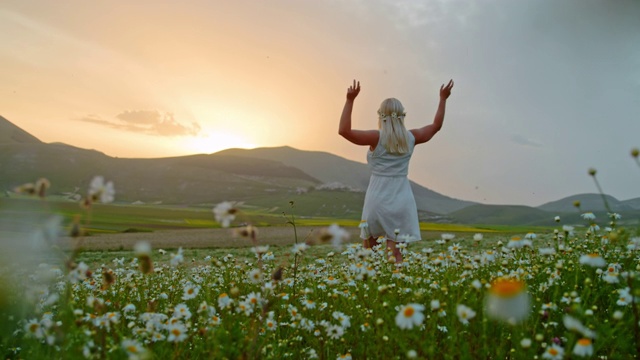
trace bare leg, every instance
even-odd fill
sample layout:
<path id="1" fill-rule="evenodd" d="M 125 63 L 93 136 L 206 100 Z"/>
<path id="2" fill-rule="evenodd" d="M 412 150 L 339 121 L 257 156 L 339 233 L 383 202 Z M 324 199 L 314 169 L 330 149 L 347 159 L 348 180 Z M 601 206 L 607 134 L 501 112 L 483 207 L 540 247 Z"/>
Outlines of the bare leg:
<path id="1" fill-rule="evenodd" d="M 399 264 L 403 262 L 403 258 L 399 248 L 396 247 L 396 242 L 395 242 L 391 240 L 387 240 L 387 249 L 392 252 L 392 253 L 395 258 L 396 264 Z"/>
<path id="2" fill-rule="evenodd" d="M 376 239 L 373 237 L 369 237 L 368 239 L 364 239 L 363 242 L 363 247 L 366 248 L 372 248 L 377 245 Z"/>

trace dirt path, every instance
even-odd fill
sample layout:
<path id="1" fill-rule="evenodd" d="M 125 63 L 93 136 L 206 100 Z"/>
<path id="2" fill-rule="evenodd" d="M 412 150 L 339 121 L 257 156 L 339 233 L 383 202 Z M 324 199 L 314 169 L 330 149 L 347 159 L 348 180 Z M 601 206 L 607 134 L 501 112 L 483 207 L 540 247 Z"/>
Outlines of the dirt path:
<path id="1" fill-rule="evenodd" d="M 187 230 L 165 230 L 148 233 L 135 233 L 103 234 L 86 237 L 82 240 L 82 248 L 86 250 L 131 250 L 136 243 L 143 241 L 150 243 L 153 249 L 169 249 L 181 247 L 190 248 L 235 247 L 244 247 L 253 245 L 247 237 L 234 236 L 232 229 L 189 229 Z M 288 245 L 295 243 L 294 231 L 293 227 L 265 227 L 258 229 L 258 242 L 262 245 Z M 297 227 L 298 242 L 304 241 L 307 237 L 316 234 L 322 228 L 318 227 Z M 66 237 L 61 239 L 61 246 L 65 248 L 72 248 L 78 240 Z M 351 241 L 359 241 L 357 228 L 353 229 L 347 229 L 351 234 Z"/>

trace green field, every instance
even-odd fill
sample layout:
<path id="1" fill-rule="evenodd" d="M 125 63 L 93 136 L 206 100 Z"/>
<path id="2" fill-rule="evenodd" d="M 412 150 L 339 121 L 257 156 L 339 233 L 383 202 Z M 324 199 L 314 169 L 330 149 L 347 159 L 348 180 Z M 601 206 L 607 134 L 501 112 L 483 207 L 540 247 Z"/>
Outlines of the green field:
<path id="1" fill-rule="evenodd" d="M 297 222 L 281 234 L 287 238 L 286 244 L 265 246 L 260 239 L 241 248 L 164 249 L 140 246 L 134 251 L 66 251 L 44 244 L 3 255 L 0 276 L 0 351 L 6 359 L 86 358 L 107 359 L 280 359 L 284 358 L 351 359 L 485 359 L 579 358 L 577 354 L 612 359 L 632 358 L 640 348 L 638 304 L 634 300 L 640 293 L 639 263 L 640 239 L 635 229 L 576 231 L 557 225 L 561 240 L 540 229 L 431 224 L 421 225 L 433 238 L 410 244 L 403 252 L 404 261 L 397 266 L 388 257 L 383 247 L 367 251 L 356 241 L 335 246 L 314 242 L 306 249 L 293 244 L 295 228 L 311 225 L 319 228 L 337 221 L 345 227 L 356 227 L 354 220 L 310 219 L 269 215 L 252 208 L 242 215 L 251 219 L 262 216 L 265 222 Z M 163 228 L 153 224 L 172 221 L 184 232 L 200 227 L 213 226 L 210 210 L 111 205 L 93 208 L 91 220 L 112 232 L 136 225 L 154 231 L 149 238 L 161 237 Z M 29 217 L 29 210 L 42 215 L 49 211 L 62 212 L 67 220 L 79 212 L 68 204 L 21 201 L 3 205 L 3 215 Z M 531 231 L 539 233 L 526 245 L 521 237 Z M 455 239 L 440 240 L 441 233 L 455 234 Z M 484 232 L 484 239 L 475 242 L 473 233 Z M 4 247 L 12 240 L 3 238 Z"/>
<path id="2" fill-rule="evenodd" d="M 214 204 L 188 207 L 184 206 L 111 204 L 94 204 L 90 211 L 82 208 L 78 203 L 59 199 L 51 199 L 46 201 L 25 197 L 0 199 L 0 216 L 6 222 L 10 221 L 17 226 L 22 223 L 26 225 L 36 217 L 54 213 L 62 215 L 64 228 L 68 230 L 77 216 L 88 234 L 136 232 L 149 232 L 174 229 L 199 229 L 220 227 L 215 221 L 212 211 Z M 292 215 L 298 226 L 326 226 L 335 223 L 345 227 L 358 227 L 359 217 L 319 216 L 301 216 L 300 213 L 309 213 L 311 205 L 301 201 L 292 204 L 284 200 L 280 207 L 264 207 L 240 205 L 236 223 L 249 223 L 259 227 L 286 226 Z M 476 224 L 472 225 L 441 223 L 421 223 L 420 227 L 423 232 L 482 233 L 502 233 L 525 234 L 529 232 L 546 232 L 553 231 L 551 227 L 512 226 Z M 319 200 L 313 197 L 313 204 L 317 205 Z"/>

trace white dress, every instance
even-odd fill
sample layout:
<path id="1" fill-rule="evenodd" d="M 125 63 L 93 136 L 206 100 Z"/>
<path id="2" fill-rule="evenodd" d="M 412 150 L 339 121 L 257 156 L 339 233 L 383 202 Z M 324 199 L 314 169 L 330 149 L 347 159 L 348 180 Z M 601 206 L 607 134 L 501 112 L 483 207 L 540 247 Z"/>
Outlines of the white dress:
<path id="1" fill-rule="evenodd" d="M 408 153 L 400 155 L 389 154 L 379 141 L 374 151 L 369 150 L 367 154 L 367 160 L 371 173 L 369 184 L 366 192 L 363 209 L 360 235 L 362 239 L 383 237 L 395 241 L 416 241 L 421 240 L 416 202 L 407 177 L 409 163 L 415 144 L 415 138 L 409 130 L 408 141 Z"/>

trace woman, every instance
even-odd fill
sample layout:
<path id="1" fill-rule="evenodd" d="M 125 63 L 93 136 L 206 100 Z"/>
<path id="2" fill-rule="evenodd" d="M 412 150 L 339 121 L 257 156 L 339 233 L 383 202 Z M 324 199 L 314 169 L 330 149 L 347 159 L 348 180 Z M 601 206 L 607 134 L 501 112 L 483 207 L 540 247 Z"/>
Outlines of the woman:
<path id="1" fill-rule="evenodd" d="M 385 240 L 387 248 L 393 253 L 396 263 L 402 263 L 402 255 L 397 246 L 398 242 L 421 240 L 416 203 L 407 177 L 409 161 L 415 145 L 427 142 L 442 128 L 445 113 L 446 101 L 450 94 L 454 84 L 452 79 L 447 85 L 442 85 L 440 89 L 440 102 L 433 123 L 420 128 L 407 131 L 404 124 L 405 112 L 400 101 L 392 97 L 382 102 L 378 111 L 378 130 L 352 130 L 351 125 L 351 117 L 354 101 L 360 91 L 360 84 L 354 80 L 353 85 L 348 88 L 345 103 L 339 124 L 339 134 L 354 144 L 369 146 L 367 161 L 372 171 L 363 207 L 361 227 L 361 236 L 365 248 L 371 248 L 376 245 L 378 238 Z"/>

